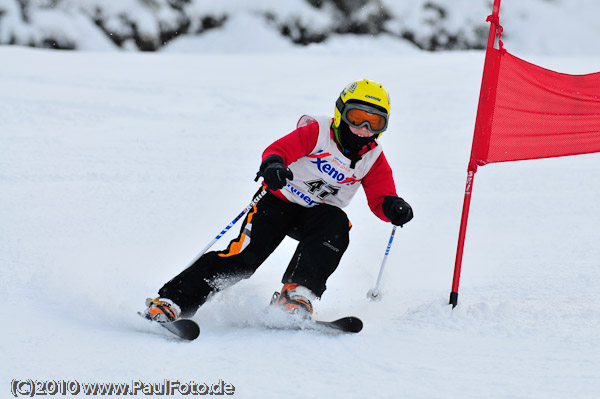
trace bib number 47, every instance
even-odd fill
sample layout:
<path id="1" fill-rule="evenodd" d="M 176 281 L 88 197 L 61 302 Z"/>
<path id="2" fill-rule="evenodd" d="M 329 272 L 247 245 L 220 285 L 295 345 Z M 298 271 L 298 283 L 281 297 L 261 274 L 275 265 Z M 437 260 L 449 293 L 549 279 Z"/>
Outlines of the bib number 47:
<path id="1" fill-rule="evenodd" d="M 322 179 L 313 180 L 304 182 L 309 188 L 309 194 L 315 194 L 319 199 L 323 200 L 330 195 L 336 196 L 338 193 L 341 187 L 331 185 Z"/>

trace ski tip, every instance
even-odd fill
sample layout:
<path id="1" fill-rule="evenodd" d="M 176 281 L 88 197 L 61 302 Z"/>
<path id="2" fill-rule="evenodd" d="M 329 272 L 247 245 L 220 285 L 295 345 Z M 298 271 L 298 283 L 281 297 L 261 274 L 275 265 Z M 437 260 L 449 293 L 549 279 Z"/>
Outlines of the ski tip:
<path id="1" fill-rule="evenodd" d="M 327 322 L 325 321 L 316 321 L 316 323 L 322 326 L 345 333 L 357 333 L 361 331 L 363 327 L 363 321 L 357 317 L 352 316 L 348 316 L 332 321 Z"/>
<path id="2" fill-rule="evenodd" d="M 344 320 L 344 324 L 346 325 L 346 329 L 345 330 L 351 333 L 356 333 L 360 332 L 363 328 L 363 324 L 362 320 L 357 317 L 351 316 L 340 320 Z"/>
<path id="3" fill-rule="evenodd" d="M 200 334 L 200 328 L 198 324 L 194 321 L 189 319 L 180 319 L 169 323 L 163 323 L 162 325 L 170 331 L 184 340 L 191 341 L 196 339 Z"/>
<path id="4" fill-rule="evenodd" d="M 195 340 L 200 334 L 200 328 L 198 324 L 194 321 L 190 319 L 178 319 L 172 322 L 161 322 L 155 321 L 148 317 L 143 312 L 137 312 L 139 316 L 140 316 L 146 320 L 150 323 L 154 324 L 159 325 L 169 331 L 173 334 L 179 338 L 183 340 L 190 341 Z"/>

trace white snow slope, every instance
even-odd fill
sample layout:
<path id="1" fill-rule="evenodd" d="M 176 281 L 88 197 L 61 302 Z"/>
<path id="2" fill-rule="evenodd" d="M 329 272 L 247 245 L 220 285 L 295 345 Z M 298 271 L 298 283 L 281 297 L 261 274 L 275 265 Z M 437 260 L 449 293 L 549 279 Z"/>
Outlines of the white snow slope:
<path id="1" fill-rule="evenodd" d="M 600 263 L 599 154 L 484 166 L 476 174 L 458 307 L 448 305 L 466 173 L 483 64 L 483 52 L 388 55 L 383 62 L 361 57 L 308 54 L 156 54 L 63 52 L 0 47 L 0 247 L 1 336 L 0 397 L 10 397 L 13 380 L 143 383 L 174 381 L 214 384 L 222 380 L 235 386 L 234 398 L 597 398 L 600 387 Z M 381 139 L 394 173 L 399 194 L 414 206 L 416 218 L 397 233 L 383 279 L 383 301 L 369 302 L 365 294 L 374 285 L 391 228 L 369 212 L 362 190 L 346 211 L 352 221 L 351 244 L 321 301 L 316 302 L 316 317 L 328 319 L 351 314 L 361 317 L 366 326 L 359 335 L 331 336 L 306 331 L 275 331 L 262 328 L 260 320 L 294 250 L 294 241 L 285 241 L 252 278 L 218 295 L 194 316 L 203 329 L 199 339 L 188 344 L 156 334 L 136 314 L 150 295 L 179 271 L 248 204 L 259 185 L 253 181 L 264 147 L 293 129 L 302 113 L 331 114 L 339 91 L 350 81 L 365 77 L 383 82 L 393 99 L 390 127 Z M 537 58 L 528 60 L 565 73 L 596 72 L 600 58 Z M 236 230 L 217 243 L 214 249 L 223 249 Z"/>

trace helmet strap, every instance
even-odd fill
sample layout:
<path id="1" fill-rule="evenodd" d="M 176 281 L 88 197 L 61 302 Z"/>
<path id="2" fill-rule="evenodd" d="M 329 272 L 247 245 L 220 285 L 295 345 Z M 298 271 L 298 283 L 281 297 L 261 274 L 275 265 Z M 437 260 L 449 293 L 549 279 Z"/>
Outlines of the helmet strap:
<path id="1" fill-rule="evenodd" d="M 356 165 L 357 162 L 362 159 L 362 156 L 357 152 L 356 152 L 350 155 L 351 164 L 350 167 L 351 169 L 355 169 Z"/>
<path id="2" fill-rule="evenodd" d="M 344 109 L 344 103 L 340 95 L 336 101 L 335 105 L 339 112 L 342 114 Z"/>

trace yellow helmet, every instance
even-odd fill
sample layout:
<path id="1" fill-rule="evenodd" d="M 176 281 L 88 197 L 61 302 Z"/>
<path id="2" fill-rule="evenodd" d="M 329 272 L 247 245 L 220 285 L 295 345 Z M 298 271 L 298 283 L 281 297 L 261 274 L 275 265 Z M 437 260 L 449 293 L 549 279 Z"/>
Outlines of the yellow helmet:
<path id="1" fill-rule="evenodd" d="M 363 80 L 351 83 L 344 88 L 336 102 L 334 117 L 334 127 L 339 128 L 341 122 L 348 103 L 355 103 L 365 105 L 372 108 L 378 113 L 384 113 L 386 117 L 386 122 L 384 127 L 378 134 L 380 135 L 387 127 L 387 118 L 390 112 L 390 101 L 388 92 L 383 87 L 380 83 L 371 80 L 363 79 Z"/>

